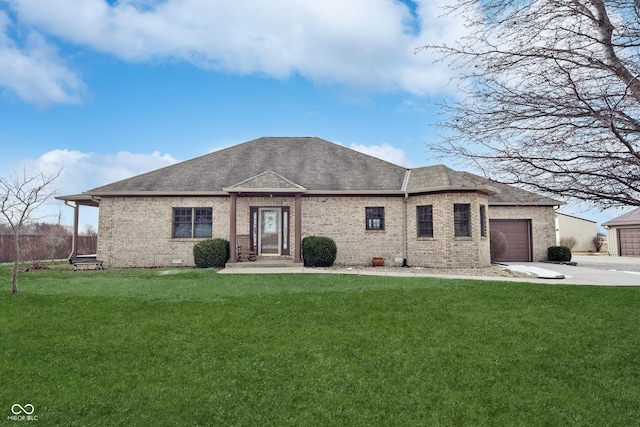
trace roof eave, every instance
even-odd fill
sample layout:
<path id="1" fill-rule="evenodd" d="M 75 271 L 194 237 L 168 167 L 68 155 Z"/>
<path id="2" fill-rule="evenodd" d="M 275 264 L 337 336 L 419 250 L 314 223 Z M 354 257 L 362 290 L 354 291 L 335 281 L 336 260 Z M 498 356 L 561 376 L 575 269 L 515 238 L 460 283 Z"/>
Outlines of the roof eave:
<path id="1" fill-rule="evenodd" d="M 228 193 L 224 191 L 94 191 L 85 193 L 86 194 L 93 197 L 126 197 L 145 196 L 152 197 L 156 196 L 160 197 L 175 196 L 228 196 Z"/>
<path id="2" fill-rule="evenodd" d="M 73 202 L 78 205 L 95 207 L 99 207 L 99 202 L 93 197 L 87 194 L 83 194 L 55 196 L 56 200 L 64 201 L 65 203 L 69 202 Z"/>
<path id="3" fill-rule="evenodd" d="M 631 221 L 622 221 L 624 222 L 616 221 L 609 221 L 602 224 L 603 227 L 619 227 L 632 226 L 636 226 L 640 225 L 640 221 L 636 220 L 636 221 L 629 220 Z"/>
<path id="4" fill-rule="evenodd" d="M 488 205 L 497 206 L 555 206 L 564 205 L 564 202 L 556 201 L 551 201 L 529 202 L 520 202 L 506 201 L 500 202 L 490 201 Z"/>
<path id="5" fill-rule="evenodd" d="M 481 185 L 477 186 L 451 185 L 446 186 L 431 187 L 412 189 L 406 191 L 407 194 L 428 193 L 455 192 L 478 192 L 486 194 L 490 196 L 494 195 L 499 193 L 500 191 L 494 187 Z"/>

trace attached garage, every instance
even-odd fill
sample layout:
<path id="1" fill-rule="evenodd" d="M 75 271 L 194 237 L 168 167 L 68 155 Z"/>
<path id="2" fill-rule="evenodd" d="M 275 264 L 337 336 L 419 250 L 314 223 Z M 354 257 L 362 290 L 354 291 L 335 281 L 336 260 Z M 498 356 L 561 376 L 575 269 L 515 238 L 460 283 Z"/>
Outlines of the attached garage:
<path id="1" fill-rule="evenodd" d="M 531 220 L 525 219 L 493 219 L 489 221 L 491 231 L 500 231 L 505 235 L 507 242 L 507 249 L 504 255 L 495 261 L 510 262 L 532 262 L 532 235 Z"/>

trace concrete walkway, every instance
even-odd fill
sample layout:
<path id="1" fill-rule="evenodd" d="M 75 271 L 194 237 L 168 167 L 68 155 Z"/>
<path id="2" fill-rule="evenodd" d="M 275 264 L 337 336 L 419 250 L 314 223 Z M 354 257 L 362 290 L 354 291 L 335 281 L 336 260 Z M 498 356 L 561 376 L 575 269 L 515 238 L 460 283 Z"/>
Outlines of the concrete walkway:
<path id="1" fill-rule="evenodd" d="M 300 266 L 292 267 L 266 267 L 228 268 L 221 270 L 218 274 L 287 274 L 291 273 L 306 274 L 348 274 L 374 276 L 416 277 L 438 277 L 456 279 L 467 279 L 497 281 L 524 282 L 547 284 L 568 284 L 606 286 L 640 286 L 640 258 L 629 258 L 622 260 L 618 257 L 607 257 L 612 269 L 605 269 L 600 266 L 608 260 L 603 257 L 574 257 L 573 261 L 578 262 L 576 266 L 537 262 L 529 263 L 508 263 L 507 268 L 511 266 L 519 271 L 524 271 L 530 273 L 532 277 L 475 276 L 463 275 L 431 274 L 427 272 L 405 271 L 401 268 L 394 270 L 358 269 L 357 267 L 340 269 L 324 269 L 308 268 Z M 615 265 L 626 265 L 630 263 L 638 266 L 638 271 L 622 270 L 616 269 Z M 589 264 L 597 262 L 599 267 L 595 268 Z"/>

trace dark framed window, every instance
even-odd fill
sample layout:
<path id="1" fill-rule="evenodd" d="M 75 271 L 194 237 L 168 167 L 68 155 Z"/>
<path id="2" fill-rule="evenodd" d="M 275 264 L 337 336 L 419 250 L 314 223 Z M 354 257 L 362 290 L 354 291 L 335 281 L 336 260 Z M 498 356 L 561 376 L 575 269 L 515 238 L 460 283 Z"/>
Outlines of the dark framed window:
<path id="1" fill-rule="evenodd" d="M 384 230 L 384 207 L 366 207 L 366 230 Z"/>
<path id="2" fill-rule="evenodd" d="M 455 237 L 467 237 L 471 236 L 471 214 L 470 204 L 454 204 L 454 233 Z"/>
<path id="3" fill-rule="evenodd" d="M 212 238 L 212 208 L 173 208 L 173 238 Z"/>
<path id="4" fill-rule="evenodd" d="M 433 237 L 434 234 L 433 229 L 433 212 L 432 205 L 426 205 L 422 206 L 417 206 L 417 237 Z"/>
<path id="5" fill-rule="evenodd" d="M 486 209 L 485 205 L 480 205 L 480 227 L 481 235 L 482 237 L 486 237 Z"/>

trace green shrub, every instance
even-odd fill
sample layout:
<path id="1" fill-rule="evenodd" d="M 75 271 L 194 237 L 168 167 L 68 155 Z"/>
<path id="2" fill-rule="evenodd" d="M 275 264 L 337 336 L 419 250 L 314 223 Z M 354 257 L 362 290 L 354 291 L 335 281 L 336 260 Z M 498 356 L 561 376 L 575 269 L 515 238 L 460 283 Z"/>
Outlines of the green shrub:
<path id="1" fill-rule="evenodd" d="M 219 238 L 214 239 L 210 239 L 202 241 L 194 245 L 193 249 L 194 261 L 196 266 L 201 268 L 220 267 L 224 267 L 229 255 L 229 241 Z"/>
<path id="2" fill-rule="evenodd" d="M 558 262 L 567 262 L 571 260 L 572 254 L 570 248 L 565 246 L 552 246 L 548 248 L 548 260 Z"/>
<path id="3" fill-rule="evenodd" d="M 318 236 L 307 236 L 302 241 L 302 248 L 304 264 L 305 266 L 314 267 L 328 267 L 334 264 L 337 253 L 337 248 L 335 243 L 331 238 Z"/>

